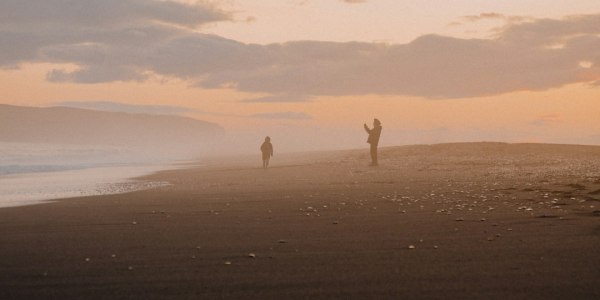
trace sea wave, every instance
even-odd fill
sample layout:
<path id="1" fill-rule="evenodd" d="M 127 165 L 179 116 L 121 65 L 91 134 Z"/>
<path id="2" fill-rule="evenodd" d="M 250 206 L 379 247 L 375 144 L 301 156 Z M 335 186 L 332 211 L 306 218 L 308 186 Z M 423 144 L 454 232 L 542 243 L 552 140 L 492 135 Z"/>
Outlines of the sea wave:
<path id="1" fill-rule="evenodd" d="M 65 145 L 50 145 L 15 143 L 0 143 L 0 207 L 16 206 L 33 204 L 52 199 L 120 193 L 163 186 L 169 184 L 165 182 L 152 182 L 130 179 L 172 167 L 167 163 L 134 150 L 114 147 L 101 147 Z"/>

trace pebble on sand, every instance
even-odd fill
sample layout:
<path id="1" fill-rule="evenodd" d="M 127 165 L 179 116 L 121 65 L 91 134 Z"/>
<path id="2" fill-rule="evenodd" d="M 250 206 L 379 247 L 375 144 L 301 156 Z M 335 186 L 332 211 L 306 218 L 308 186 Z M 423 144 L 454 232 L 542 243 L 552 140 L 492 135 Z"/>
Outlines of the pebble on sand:
<path id="1" fill-rule="evenodd" d="M 410 245 L 409 244 L 408 249 L 414 249 L 417 248 L 413 245 Z"/>
<path id="2" fill-rule="evenodd" d="M 248 257 L 253 259 L 256 258 L 256 254 L 254 253 L 250 253 L 249 252 Z"/>

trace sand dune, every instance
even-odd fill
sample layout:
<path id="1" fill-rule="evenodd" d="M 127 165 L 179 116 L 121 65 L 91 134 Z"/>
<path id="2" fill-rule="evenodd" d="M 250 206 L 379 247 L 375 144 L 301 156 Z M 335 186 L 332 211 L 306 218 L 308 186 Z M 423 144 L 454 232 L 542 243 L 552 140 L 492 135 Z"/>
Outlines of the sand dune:
<path id="1" fill-rule="evenodd" d="M 50 204 L 0 210 L 0 254 L 3 270 L 0 274 L 0 298 L 110 298 L 287 299 L 326 298 L 349 299 L 590 299 L 600 297 L 600 147 L 565 145 L 471 143 L 395 147 L 381 149 L 381 167 L 368 167 L 368 150 L 279 155 L 274 157 L 271 170 L 261 170 L 259 154 L 254 162 L 231 158 L 201 162 L 204 166 L 158 173 L 146 179 L 171 182 L 170 186 L 127 194 L 72 199 Z"/>

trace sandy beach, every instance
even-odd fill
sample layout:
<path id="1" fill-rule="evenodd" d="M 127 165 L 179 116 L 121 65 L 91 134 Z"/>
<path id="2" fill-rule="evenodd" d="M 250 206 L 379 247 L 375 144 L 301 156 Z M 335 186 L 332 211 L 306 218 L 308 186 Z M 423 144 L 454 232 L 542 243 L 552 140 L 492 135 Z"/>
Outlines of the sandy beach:
<path id="1" fill-rule="evenodd" d="M 160 172 L 145 179 L 172 183 L 155 189 L 121 194 L 67 199 L 45 204 L 0 209 L 0 299 L 419 299 L 599 299 L 600 290 L 600 146 L 484 143 L 468 143 L 393 147 L 380 149 L 380 167 L 369 167 L 369 149 L 274 156 L 270 170 L 261 169 L 260 156 L 203 161 L 199 167 Z"/>

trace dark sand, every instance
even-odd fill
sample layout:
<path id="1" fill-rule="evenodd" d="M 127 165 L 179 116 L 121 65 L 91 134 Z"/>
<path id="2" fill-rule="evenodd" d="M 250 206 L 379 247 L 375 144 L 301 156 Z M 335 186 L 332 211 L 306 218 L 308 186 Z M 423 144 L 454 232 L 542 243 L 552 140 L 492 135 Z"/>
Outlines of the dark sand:
<path id="1" fill-rule="evenodd" d="M 171 181 L 172 186 L 126 194 L 72 199 L 42 205 L 0 209 L 0 299 L 106 299 L 125 298 L 148 299 L 180 298 L 199 299 L 368 299 L 596 299 L 600 298 L 600 147 L 485 143 L 396 147 L 381 150 L 381 167 L 368 167 L 368 150 L 275 157 L 270 170 L 261 170 L 260 154 L 254 162 L 222 162 L 200 168 L 161 172 L 148 179 Z"/>

